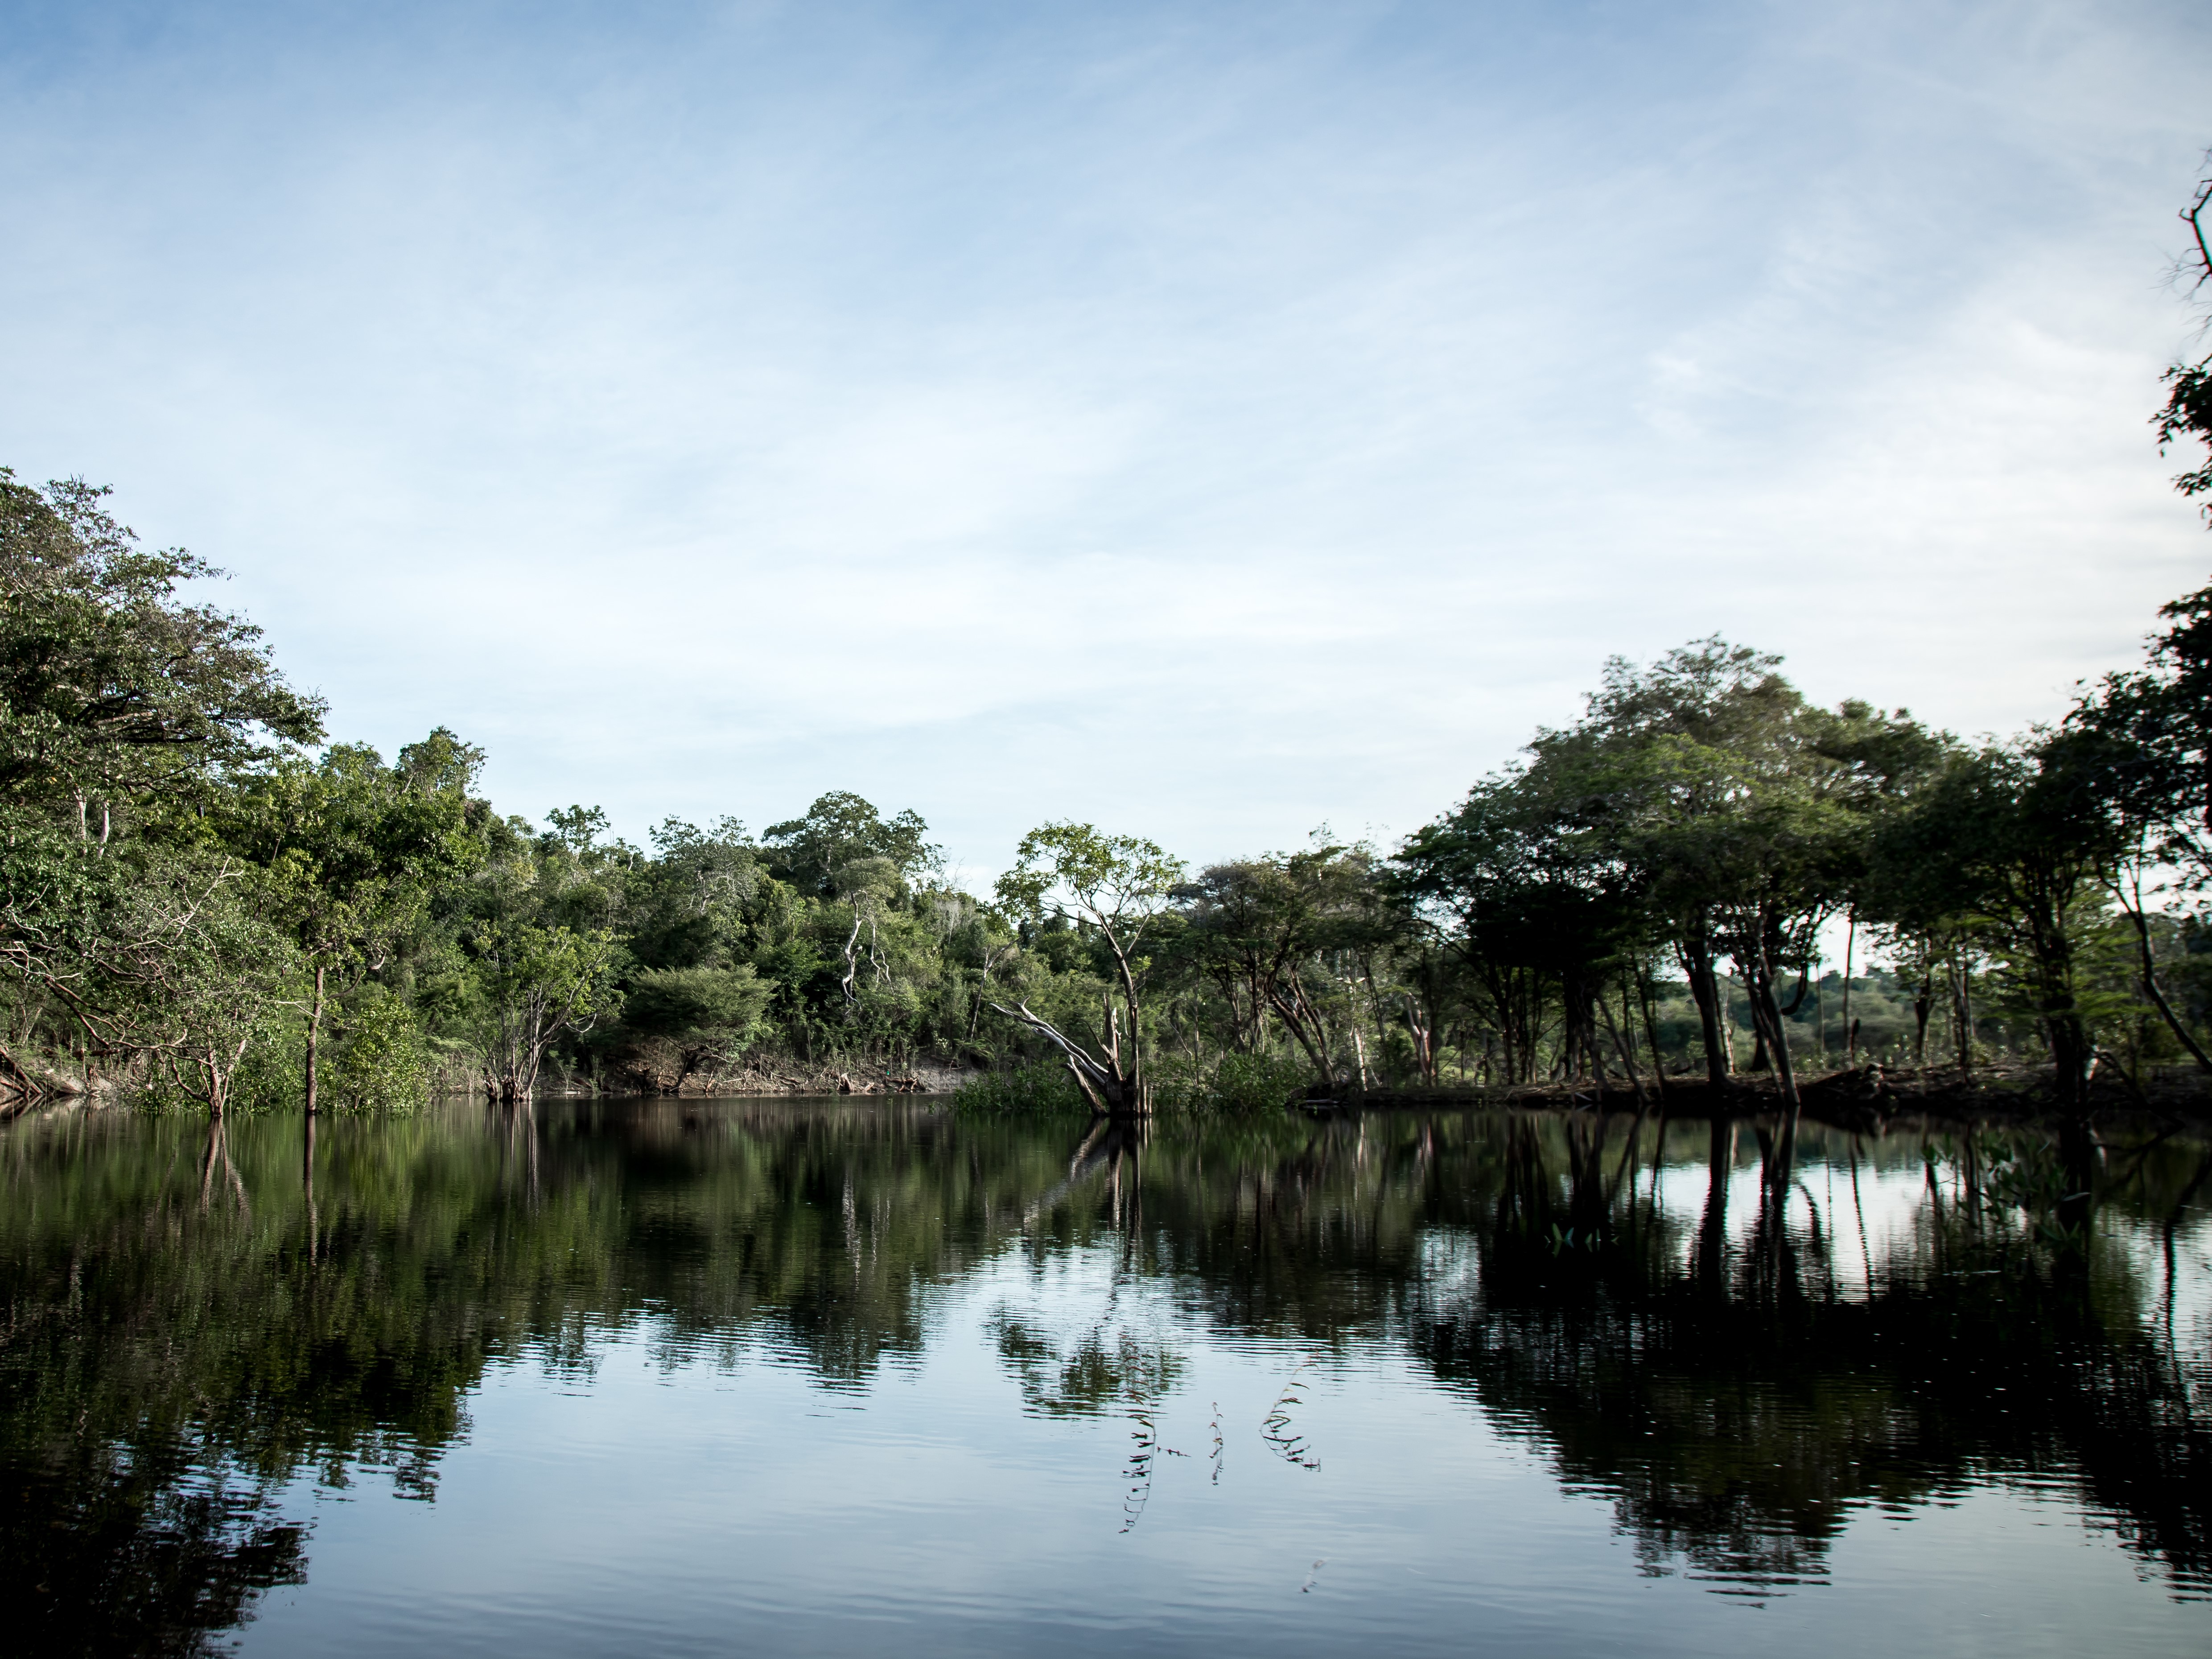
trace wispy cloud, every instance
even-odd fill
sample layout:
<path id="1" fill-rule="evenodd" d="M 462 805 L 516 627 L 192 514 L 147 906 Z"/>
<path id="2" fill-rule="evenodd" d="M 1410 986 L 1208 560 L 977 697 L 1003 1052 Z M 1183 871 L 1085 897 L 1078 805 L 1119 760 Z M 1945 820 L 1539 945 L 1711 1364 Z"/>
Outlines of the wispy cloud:
<path id="1" fill-rule="evenodd" d="M 2204 544 L 2143 424 L 2184 318 L 2157 282 L 2199 151 L 2212 27 L 2191 5 L 1550 8 L 1417 5 L 1042 9 L 918 5 L 396 9 L 20 8 L 0 75 L 0 181 L 27 237 L 0 272 L 0 461 L 113 480 L 141 529 L 217 557 L 295 674 L 332 695 L 341 730 L 394 744 L 441 720 L 491 744 L 491 786 L 513 811 L 598 799 L 634 834 L 665 811 L 776 818 L 833 786 L 921 808 L 968 865 L 988 869 L 1039 817 L 1096 815 L 1202 856 L 1294 842 L 1318 821 L 1410 829 L 1577 701 L 1602 661 L 1719 629 L 1787 653 L 1812 690 L 1905 703 L 1959 729 L 2002 728 L 2055 712 L 2066 684 L 2125 654 L 2160 600 L 2201 580 Z"/>

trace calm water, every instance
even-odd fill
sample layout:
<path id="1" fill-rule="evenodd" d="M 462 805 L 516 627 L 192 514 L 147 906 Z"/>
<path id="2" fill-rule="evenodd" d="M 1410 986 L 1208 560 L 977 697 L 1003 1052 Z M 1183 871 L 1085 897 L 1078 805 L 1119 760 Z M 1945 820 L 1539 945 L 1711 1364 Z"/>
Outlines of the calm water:
<path id="1" fill-rule="evenodd" d="M 971 1123 L 918 1103 L 550 1102 L 520 1117 L 461 1104 L 396 1122 L 242 1120 L 218 1138 L 195 1122 L 76 1114 L 0 1129 L 0 1523 L 13 1640 L 40 1651 L 515 1654 L 1177 1652 L 1547 1654 L 2205 1654 L 2212 1642 L 2212 1195 L 2203 1146 L 2178 1139 L 2109 1154 L 2087 1246 L 2052 1233 L 2045 1164 L 1812 1131 L 1778 1210 L 1753 1132 L 1613 1121 L 1453 1114 L 1154 1130 L 1142 1145 L 1076 1123 Z"/>

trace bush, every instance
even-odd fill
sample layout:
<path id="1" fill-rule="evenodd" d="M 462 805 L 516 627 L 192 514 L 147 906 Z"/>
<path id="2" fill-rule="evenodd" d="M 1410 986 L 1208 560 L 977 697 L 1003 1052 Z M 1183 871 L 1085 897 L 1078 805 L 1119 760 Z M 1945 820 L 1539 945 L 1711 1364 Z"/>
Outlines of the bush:
<path id="1" fill-rule="evenodd" d="M 1231 1113 L 1246 1114 L 1282 1108 L 1295 1096 L 1302 1095 L 1312 1079 L 1311 1069 L 1301 1054 L 1285 1051 L 1271 1054 L 1225 1055 L 1218 1067 L 1213 1080 L 1212 1109 Z"/>
<path id="2" fill-rule="evenodd" d="M 1211 1078 L 1190 1075 L 1167 1059 L 1151 1071 L 1153 1109 L 1161 1115 L 1212 1114 L 1245 1115 L 1277 1110 L 1305 1091 L 1311 1072 L 1301 1055 L 1288 1052 L 1267 1054 L 1230 1054 L 1221 1060 Z M 955 1109 L 986 1115 L 1023 1115 L 1087 1111 L 1090 1106 L 1062 1062 L 1035 1061 L 1008 1071 L 987 1073 L 965 1081 L 954 1097 Z"/>
<path id="3" fill-rule="evenodd" d="M 1012 1071 L 986 1073 L 964 1081 L 952 1098 L 955 1109 L 981 1115 L 1041 1115 L 1088 1111 L 1088 1104 L 1063 1063 L 1038 1061 L 1022 1066 Z"/>
<path id="4" fill-rule="evenodd" d="M 251 1041 L 227 1083 L 226 1115 L 235 1117 L 299 1109 L 303 1097 L 304 1021 L 289 1004 L 264 1010 L 253 1023 Z M 206 1112 L 206 1100 L 179 1083 L 178 1069 L 191 1070 L 179 1054 L 146 1058 L 132 1068 L 137 1079 L 125 1096 L 134 1109 L 157 1114 Z"/>
<path id="5" fill-rule="evenodd" d="M 429 1048 L 413 1010 L 406 1000 L 374 982 L 365 985 L 335 1022 L 319 1086 L 334 1108 L 410 1113 L 421 1106 L 428 1091 L 432 1066 Z"/>
<path id="6" fill-rule="evenodd" d="M 260 1023 L 232 1081 L 228 1110 L 241 1115 L 300 1109 L 303 1099 L 305 1021 L 289 1006 L 270 1011 Z"/>

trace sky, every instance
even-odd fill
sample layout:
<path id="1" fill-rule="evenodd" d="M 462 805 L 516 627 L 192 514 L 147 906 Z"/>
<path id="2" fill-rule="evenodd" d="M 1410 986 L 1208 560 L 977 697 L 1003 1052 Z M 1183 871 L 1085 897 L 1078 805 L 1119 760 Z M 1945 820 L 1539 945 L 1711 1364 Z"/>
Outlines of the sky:
<path id="1" fill-rule="evenodd" d="M 1205 860 L 1301 845 L 1318 826 L 1388 843 L 1442 811 L 1543 725 L 1571 720 L 1603 666 L 1716 632 L 1777 653 L 1814 698 L 1863 697 L 1970 736 L 2055 717 L 2076 681 L 2130 660 L 2164 600 L 2204 584 L 2212 545 L 2149 429 L 2164 368 L 2205 344 L 2170 274 L 2212 129 L 2212 9 L 2183 3 L 1153 3 L 37 4 L 0 0 L 0 465 L 112 484 L 124 520 L 232 572 L 216 596 L 264 626 L 284 672 L 330 699 L 331 735 L 392 749 L 443 723 L 489 749 L 486 791 L 510 813 L 599 803 L 633 842 L 668 815 L 765 827 L 835 788 L 923 814 L 961 878 L 984 884 L 1031 825 L 1075 817 Z"/>

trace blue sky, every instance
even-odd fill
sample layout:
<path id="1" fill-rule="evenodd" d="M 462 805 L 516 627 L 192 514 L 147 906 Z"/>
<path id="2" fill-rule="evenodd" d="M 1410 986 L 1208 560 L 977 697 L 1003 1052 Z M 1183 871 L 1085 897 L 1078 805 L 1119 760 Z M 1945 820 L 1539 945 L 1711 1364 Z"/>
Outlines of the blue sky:
<path id="1" fill-rule="evenodd" d="M 1715 629 L 1778 652 L 1815 696 L 1863 696 L 1972 733 L 2056 714 L 2072 681 L 2128 659 L 2162 600 L 2204 582 L 2209 543 L 2150 441 L 2159 371 L 2191 343 L 2191 314 L 2164 280 L 2212 123 L 2212 16 L 2201 5 L 765 4 L 0 7 L 0 172 L 12 247 L 0 264 L 0 465 L 108 482 L 143 535 L 214 558 L 292 675 L 331 698 L 334 733 L 392 747 L 442 721 L 490 748 L 489 790 L 508 811 L 598 801 L 634 839 L 666 813 L 768 823 L 832 787 L 921 811 L 970 878 L 988 878 L 1029 825 L 1064 816 L 1150 835 L 1194 860 L 1297 843 L 1318 823 L 1390 838 L 1437 812 L 1543 723 L 1571 719 L 1608 653 L 1644 657 Z"/>

